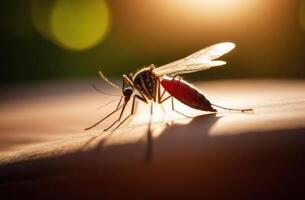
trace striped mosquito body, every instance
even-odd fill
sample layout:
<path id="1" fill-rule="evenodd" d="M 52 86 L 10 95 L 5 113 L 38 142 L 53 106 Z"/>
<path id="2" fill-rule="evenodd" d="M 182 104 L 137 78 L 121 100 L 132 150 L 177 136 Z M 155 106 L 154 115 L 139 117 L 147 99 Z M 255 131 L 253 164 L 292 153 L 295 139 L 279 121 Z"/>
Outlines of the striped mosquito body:
<path id="1" fill-rule="evenodd" d="M 151 66 L 143 69 L 136 73 L 133 78 L 134 87 L 139 91 L 149 100 L 151 100 L 156 101 L 156 97 L 158 78 L 153 72 L 153 71 L 155 68 L 152 64 Z"/>
<path id="2" fill-rule="evenodd" d="M 227 110 L 232 110 L 244 112 L 245 111 L 252 111 L 252 109 L 241 109 L 227 108 L 213 104 L 195 87 L 183 80 L 177 75 L 195 72 L 226 64 L 226 61 L 214 60 L 231 51 L 235 46 L 235 44 L 230 42 L 225 42 L 213 45 L 198 51 L 184 58 L 157 68 L 153 65 L 142 69 L 132 76 L 123 74 L 122 80 L 123 78 L 123 83 L 121 91 L 122 95 L 116 109 L 105 117 L 93 125 L 85 129 L 86 130 L 91 129 L 118 111 L 121 111 L 118 119 L 113 122 L 105 131 L 109 129 L 118 123 L 117 128 L 130 118 L 135 113 L 135 105 L 136 99 L 140 100 L 145 103 L 154 102 L 161 104 L 171 98 L 172 110 L 188 117 L 181 112 L 177 111 L 174 106 L 174 98 L 186 105 L 192 108 L 205 111 L 213 112 L 217 112 L 216 107 Z M 126 105 L 132 98 L 132 105 L 130 114 L 121 121 Z M 110 81 L 100 72 L 99 72 L 102 79 L 103 79 L 108 83 L 118 89 L 121 89 Z M 165 96 L 166 91 L 170 95 L 166 97 Z M 161 85 L 163 87 L 163 91 L 161 94 Z M 167 75 L 172 76 L 170 79 Z M 137 94 L 133 93 L 137 90 Z"/>

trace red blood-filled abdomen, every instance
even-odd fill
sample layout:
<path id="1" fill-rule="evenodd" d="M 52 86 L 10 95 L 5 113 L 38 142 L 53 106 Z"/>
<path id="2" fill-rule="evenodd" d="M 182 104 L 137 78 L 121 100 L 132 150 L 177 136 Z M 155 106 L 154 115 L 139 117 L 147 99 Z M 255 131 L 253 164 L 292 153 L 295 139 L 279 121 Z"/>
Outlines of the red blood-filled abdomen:
<path id="1" fill-rule="evenodd" d="M 175 78 L 174 80 L 170 77 L 163 77 L 161 80 L 161 84 L 166 91 L 172 96 L 184 104 L 190 107 L 201 110 L 215 112 L 216 110 L 215 109 L 211 107 L 211 103 L 206 99 L 204 95 L 199 92 L 196 88 L 185 81 L 181 79 L 179 81 L 179 78 Z"/>

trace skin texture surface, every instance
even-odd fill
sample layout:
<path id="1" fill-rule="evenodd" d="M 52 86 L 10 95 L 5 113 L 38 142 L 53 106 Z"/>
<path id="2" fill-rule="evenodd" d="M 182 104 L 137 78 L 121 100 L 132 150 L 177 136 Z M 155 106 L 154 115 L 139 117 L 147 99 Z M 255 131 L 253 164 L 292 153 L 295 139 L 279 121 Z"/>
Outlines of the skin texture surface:
<path id="1" fill-rule="evenodd" d="M 202 90 L 207 98 L 213 103 L 229 107 L 246 108 L 254 108 L 253 112 L 246 113 L 222 111 L 215 113 L 205 112 L 191 109 L 175 100 L 176 109 L 194 118 L 187 118 L 171 110 L 171 101 L 164 102 L 165 115 L 158 104 L 154 104 L 152 118 L 150 114 L 150 105 L 140 102 L 137 106 L 136 115 L 114 132 L 102 130 L 119 117 L 113 116 L 90 131 L 82 131 L 87 127 L 112 111 L 118 102 L 119 97 L 102 95 L 93 90 L 90 85 L 92 81 L 57 83 L 47 83 L 2 89 L 0 107 L 0 193 L 3 199 L 164 199 L 174 198 L 179 199 L 211 198 L 258 199 L 272 198 L 296 195 L 304 195 L 304 186 L 305 118 L 305 82 L 298 80 L 227 80 L 193 83 L 197 88 Z M 119 94 L 119 91 L 105 86 L 97 80 L 93 80 L 101 90 Z M 116 101 L 97 110 L 100 106 L 116 99 Z M 126 106 L 126 115 L 130 113 L 131 104 Z"/>

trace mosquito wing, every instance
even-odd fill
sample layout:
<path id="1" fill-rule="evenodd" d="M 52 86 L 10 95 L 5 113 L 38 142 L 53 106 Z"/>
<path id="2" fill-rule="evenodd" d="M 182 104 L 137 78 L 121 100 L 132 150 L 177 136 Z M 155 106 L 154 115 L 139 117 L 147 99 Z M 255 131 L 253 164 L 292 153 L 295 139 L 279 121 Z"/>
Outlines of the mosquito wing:
<path id="1" fill-rule="evenodd" d="M 157 68 L 153 71 L 157 76 L 168 75 L 174 75 L 194 72 L 208 69 L 212 67 L 224 65 L 227 63 L 225 61 L 215 60 L 213 59 L 216 59 L 227 53 L 232 50 L 235 46 L 235 44 L 230 42 L 223 42 L 225 43 L 220 43 L 207 47 L 192 54 L 184 58 Z"/>

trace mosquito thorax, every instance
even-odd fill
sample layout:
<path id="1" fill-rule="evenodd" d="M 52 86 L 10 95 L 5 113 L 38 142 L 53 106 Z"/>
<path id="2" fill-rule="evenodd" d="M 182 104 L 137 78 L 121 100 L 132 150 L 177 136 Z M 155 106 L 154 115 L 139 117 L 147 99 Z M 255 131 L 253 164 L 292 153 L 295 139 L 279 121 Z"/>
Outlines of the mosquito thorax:
<path id="1" fill-rule="evenodd" d="M 154 65 L 149 65 L 151 66 L 142 69 L 135 74 L 133 78 L 133 81 L 136 88 L 137 89 L 145 95 L 148 99 L 152 99 L 154 95 L 154 93 L 156 89 L 156 82 L 157 78 L 153 72 L 154 68 L 155 69 Z"/>

